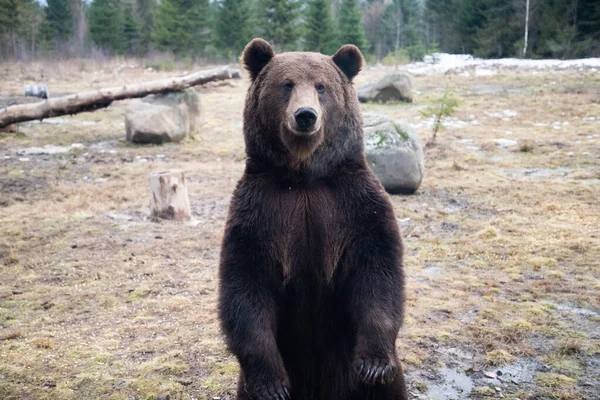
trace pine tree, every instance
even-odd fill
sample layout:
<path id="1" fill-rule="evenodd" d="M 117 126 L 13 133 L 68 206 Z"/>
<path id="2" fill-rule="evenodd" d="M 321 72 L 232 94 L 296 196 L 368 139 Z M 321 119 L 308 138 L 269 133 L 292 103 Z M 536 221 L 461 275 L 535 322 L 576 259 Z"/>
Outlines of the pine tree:
<path id="1" fill-rule="evenodd" d="M 333 54 L 336 50 L 336 35 L 335 28 L 330 12 L 331 8 L 329 0 L 311 0 L 308 4 L 305 33 L 305 50 L 319 52 L 326 54 Z"/>
<path id="2" fill-rule="evenodd" d="M 484 28 L 486 19 L 482 12 L 484 4 L 478 0 L 462 0 L 456 5 L 455 16 L 455 23 L 454 30 L 457 37 L 457 45 L 459 46 L 457 50 L 461 53 L 471 54 L 474 53 L 478 45 L 477 40 L 477 32 Z"/>
<path id="3" fill-rule="evenodd" d="M 600 5 L 598 0 L 578 0 L 577 5 L 577 11 L 576 20 L 578 36 L 577 38 L 578 42 L 577 50 L 580 56 L 600 56 Z"/>
<path id="4" fill-rule="evenodd" d="M 123 7 L 123 38 L 124 50 L 126 54 L 139 54 L 140 48 L 140 43 L 139 39 L 140 37 L 138 24 L 135 19 L 133 13 L 133 8 L 130 3 L 125 3 Z"/>
<path id="5" fill-rule="evenodd" d="M 429 34 L 429 43 L 437 42 L 443 51 L 454 53 L 461 52 L 456 26 L 456 13 L 459 6 L 466 0 L 427 0 L 425 8 L 425 16 L 428 23 Z"/>
<path id="6" fill-rule="evenodd" d="M 180 55 L 203 55 L 210 38 L 209 21 L 209 7 L 208 0 L 162 0 L 158 5 L 154 20 L 155 29 L 154 32 L 154 41 L 159 49 L 173 52 Z"/>
<path id="7" fill-rule="evenodd" d="M 248 0 L 220 0 L 216 6 L 215 31 L 216 41 L 226 57 L 233 61 L 238 59 L 246 44 L 253 38 L 253 10 Z"/>
<path id="8" fill-rule="evenodd" d="M 6 52 L 15 56 L 17 51 L 18 32 L 21 22 L 23 7 L 22 0 L 0 0 L 0 37 L 2 37 L 2 44 L 0 44 L 0 50 L 6 46 L 7 48 Z"/>
<path id="9" fill-rule="evenodd" d="M 339 36 L 338 40 L 339 44 L 353 44 L 360 48 L 363 52 L 367 50 L 367 42 L 361 20 L 361 15 L 357 0 L 342 0 L 339 12 L 339 18 L 338 27 Z"/>
<path id="10" fill-rule="evenodd" d="M 45 20 L 47 24 L 46 30 L 46 34 L 51 36 L 47 39 L 52 40 L 55 45 L 64 45 L 74 33 L 74 21 L 71 7 L 70 0 L 47 0 L 46 15 Z"/>
<path id="11" fill-rule="evenodd" d="M 260 12 L 263 16 L 263 23 L 262 25 L 264 38 L 270 42 L 274 47 L 281 51 L 293 49 L 298 39 L 299 34 L 298 17 L 301 3 L 297 0 L 260 0 Z"/>
<path id="12" fill-rule="evenodd" d="M 154 26 L 154 16 L 156 5 L 156 0 L 136 0 L 137 8 L 137 15 L 139 22 L 139 45 L 141 54 L 145 54 L 149 51 L 152 40 L 152 33 Z"/>
<path id="13" fill-rule="evenodd" d="M 481 27 L 476 30 L 474 54 L 481 57 L 507 57 L 514 56 L 516 52 L 515 44 L 520 38 L 520 29 L 514 26 L 521 21 L 516 21 L 514 5 L 512 0 L 480 0 L 480 11 L 483 21 Z"/>
<path id="14" fill-rule="evenodd" d="M 88 13 L 88 23 L 91 41 L 97 46 L 111 53 L 122 54 L 124 49 L 123 20 L 123 11 L 119 0 L 94 0 L 91 4 Z"/>

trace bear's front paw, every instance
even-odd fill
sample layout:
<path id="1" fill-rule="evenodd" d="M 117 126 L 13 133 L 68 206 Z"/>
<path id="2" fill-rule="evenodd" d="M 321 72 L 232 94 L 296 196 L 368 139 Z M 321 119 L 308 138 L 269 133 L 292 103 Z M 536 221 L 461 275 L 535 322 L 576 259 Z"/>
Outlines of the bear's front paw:
<path id="1" fill-rule="evenodd" d="M 290 400 L 291 398 L 289 391 L 289 383 L 285 380 L 277 380 L 269 382 L 265 382 L 253 385 L 246 384 L 245 389 L 250 399 L 255 400 Z"/>
<path id="2" fill-rule="evenodd" d="M 360 356 L 355 359 L 354 365 L 359 378 L 362 382 L 367 384 L 386 383 L 392 382 L 395 376 L 395 372 L 398 367 L 393 358 L 387 357 L 383 358 L 371 357 L 360 357 Z"/>

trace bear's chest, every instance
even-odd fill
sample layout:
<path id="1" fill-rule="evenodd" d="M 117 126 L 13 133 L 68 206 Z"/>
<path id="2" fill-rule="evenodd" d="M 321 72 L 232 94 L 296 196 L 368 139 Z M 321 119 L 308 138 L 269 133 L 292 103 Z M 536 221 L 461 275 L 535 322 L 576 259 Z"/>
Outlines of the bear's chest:
<path id="1" fill-rule="evenodd" d="M 309 188 L 291 188 L 276 195 L 276 206 L 269 210 L 272 229 L 269 233 L 271 237 L 272 254 L 277 267 L 281 268 L 285 279 L 304 274 L 311 273 L 326 280 L 330 279 L 338 266 L 346 245 L 350 239 L 346 233 L 348 218 L 341 203 L 337 200 L 334 192 L 327 187 Z"/>

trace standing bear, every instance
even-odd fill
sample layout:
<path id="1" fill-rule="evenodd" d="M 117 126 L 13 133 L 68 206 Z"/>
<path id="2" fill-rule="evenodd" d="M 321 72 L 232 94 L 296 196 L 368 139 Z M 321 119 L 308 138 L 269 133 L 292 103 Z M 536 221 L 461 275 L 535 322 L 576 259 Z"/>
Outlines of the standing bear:
<path id="1" fill-rule="evenodd" d="M 220 265 L 219 314 L 228 345 L 241 364 L 237 399 L 284 400 L 404 400 L 408 398 L 395 343 L 403 319 L 404 285 L 401 238 L 390 200 L 365 161 L 361 112 L 352 80 L 362 68 L 363 56 L 354 45 L 344 45 L 331 57 L 315 53 L 292 52 L 275 55 L 270 45 L 262 39 L 254 39 L 245 48 L 242 58 L 252 80 L 247 96 L 244 113 L 244 133 L 247 157 L 245 171 L 234 192 L 224 236 Z"/>

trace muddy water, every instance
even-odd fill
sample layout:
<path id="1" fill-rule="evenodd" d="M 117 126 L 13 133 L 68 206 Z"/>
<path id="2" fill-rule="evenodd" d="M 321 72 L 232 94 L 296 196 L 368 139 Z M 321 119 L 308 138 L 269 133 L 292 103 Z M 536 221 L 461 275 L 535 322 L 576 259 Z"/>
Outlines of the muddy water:
<path id="1" fill-rule="evenodd" d="M 434 384 L 430 386 L 426 394 L 427 398 L 438 400 L 454 400 L 467 399 L 473 388 L 473 380 L 463 372 L 447 368 L 443 368 L 438 371 L 441 376 L 440 383 Z"/>

